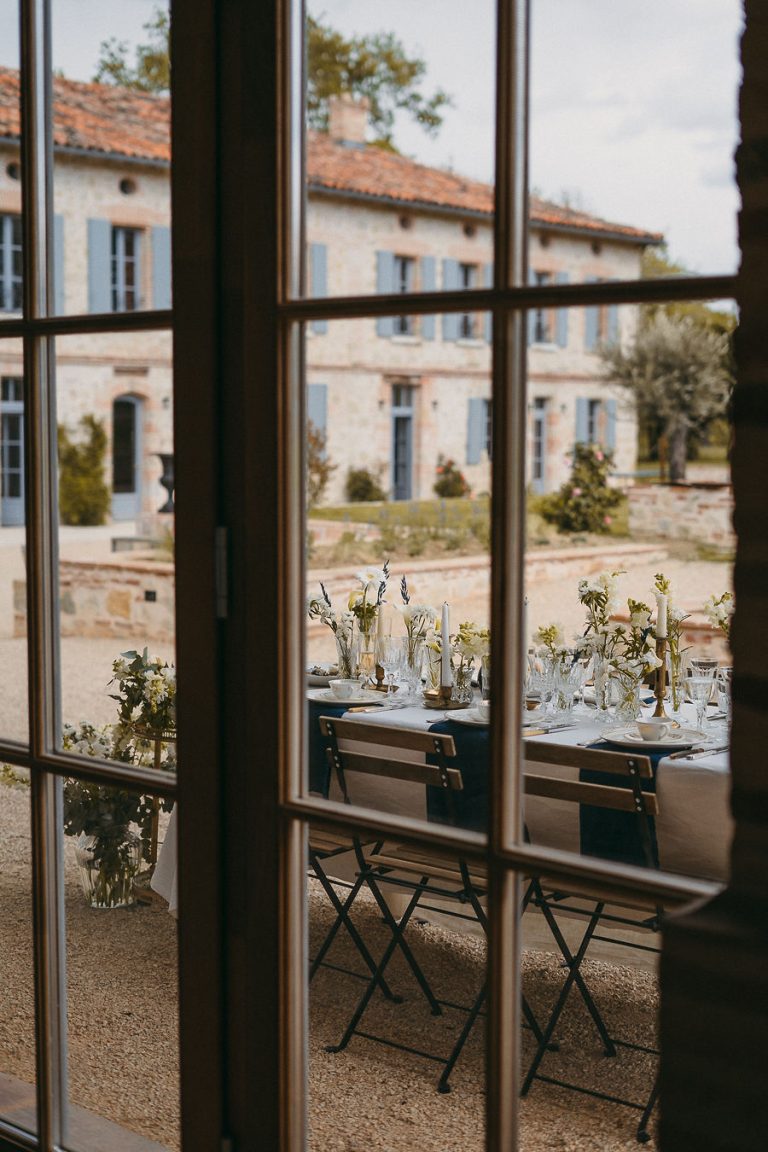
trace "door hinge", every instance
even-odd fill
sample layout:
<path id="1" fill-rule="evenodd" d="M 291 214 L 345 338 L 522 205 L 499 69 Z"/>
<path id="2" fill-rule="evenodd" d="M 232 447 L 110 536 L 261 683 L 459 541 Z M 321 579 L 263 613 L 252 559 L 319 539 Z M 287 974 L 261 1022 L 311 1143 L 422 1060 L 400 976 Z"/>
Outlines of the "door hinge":
<path id="1" fill-rule="evenodd" d="M 228 616 L 228 529 L 223 526 L 217 526 L 215 530 L 215 584 L 216 618 L 225 620 Z"/>

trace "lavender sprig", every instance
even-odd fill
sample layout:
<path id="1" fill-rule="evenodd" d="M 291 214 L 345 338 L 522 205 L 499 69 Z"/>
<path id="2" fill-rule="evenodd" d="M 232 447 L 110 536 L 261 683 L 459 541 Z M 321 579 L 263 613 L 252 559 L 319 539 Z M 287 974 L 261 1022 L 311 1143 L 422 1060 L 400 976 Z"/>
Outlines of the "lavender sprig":
<path id="1" fill-rule="evenodd" d="M 402 576 L 400 588 L 402 601 L 406 606 L 410 601 L 410 596 L 408 590 L 407 581 L 405 575 Z"/>

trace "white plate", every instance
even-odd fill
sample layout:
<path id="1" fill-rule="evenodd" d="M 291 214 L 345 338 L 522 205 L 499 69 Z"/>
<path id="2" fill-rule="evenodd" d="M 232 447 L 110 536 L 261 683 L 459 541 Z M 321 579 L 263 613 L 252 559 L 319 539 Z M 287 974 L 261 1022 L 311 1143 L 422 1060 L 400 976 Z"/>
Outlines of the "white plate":
<path id="1" fill-rule="evenodd" d="M 455 721 L 462 724 L 472 725 L 477 726 L 488 727 L 489 721 L 475 709 L 468 709 L 464 710 L 454 710 L 445 712 L 444 716 L 446 720 Z"/>
<path id="2" fill-rule="evenodd" d="M 606 730 L 601 737 L 606 741 L 629 748 L 651 750 L 679 748 L 683 749 L 707 739 L 705 734 L 697 730 L 681 728 L 672 730 L 662 737 L 651 740 L 643 740 L 636 727 L 631 725 L 624 727 Z"/>
<path id="3" fill-rule="evenodd" d="M 325 671 L 321 673 L 319 669 L 323 667 L 322 665 L 316 665 L 307 670 L 307 684 L 311 687 L 327 687 L 331 679 L 336 678 L 338 674 L 338 670 L 336 666 L 329 667 L 325 665 Z"/>
<path id="4" fill-rule="evenodd" d="M 361 691 L 354 696 L 346 699 L 340 699 L 329 689 L 318 689 L 310 690 L 307 694 L 310 699 L 325 703 L 330 703 L 342 707 L 346 706 L 350 707 L 361 704 L 383 703 L 386 698 L 384 693 L 373 691 Z"/>

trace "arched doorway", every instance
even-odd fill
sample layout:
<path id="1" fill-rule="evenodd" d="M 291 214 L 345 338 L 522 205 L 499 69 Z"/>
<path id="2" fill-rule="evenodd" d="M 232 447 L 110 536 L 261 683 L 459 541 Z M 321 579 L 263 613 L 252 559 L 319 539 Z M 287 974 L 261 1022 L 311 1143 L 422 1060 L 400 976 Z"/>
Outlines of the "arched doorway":
<path id="1" fill-rule="evenodd" d="M 124 394 L 113 401 L 112 416 L 112 516 L 114 520 L 136 520 L 141 512 L 142 404 L 141 398 Z"/>

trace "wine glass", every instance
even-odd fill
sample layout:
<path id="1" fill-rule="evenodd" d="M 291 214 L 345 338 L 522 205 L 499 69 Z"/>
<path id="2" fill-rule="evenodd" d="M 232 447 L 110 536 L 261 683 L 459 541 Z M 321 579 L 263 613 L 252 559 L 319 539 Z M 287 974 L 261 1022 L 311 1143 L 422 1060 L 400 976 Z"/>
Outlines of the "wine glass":
<path id="1" fill-rule="evenodd" d="M 403 650 L 400 640 L 387 636 L 381 642 L 379 650 L 379 660 L 383 669 L 387 683 L 387 697 L 390 698 L 394 693 L 394 680 L 402 668 Z"/>
<path id="2" fill-rule="evenodd" d="M 692 661 L 686 683 L 687 691 L 690 698 L 696 706 L 696 727 L 701 731 L 703 727 L 706 709 L 708 703 L 711 697 L 714 681 L 714 668 L 709 673 L 705 670 L 704 674 L 697 674 L 697 670 L 693 666 Z"/>

